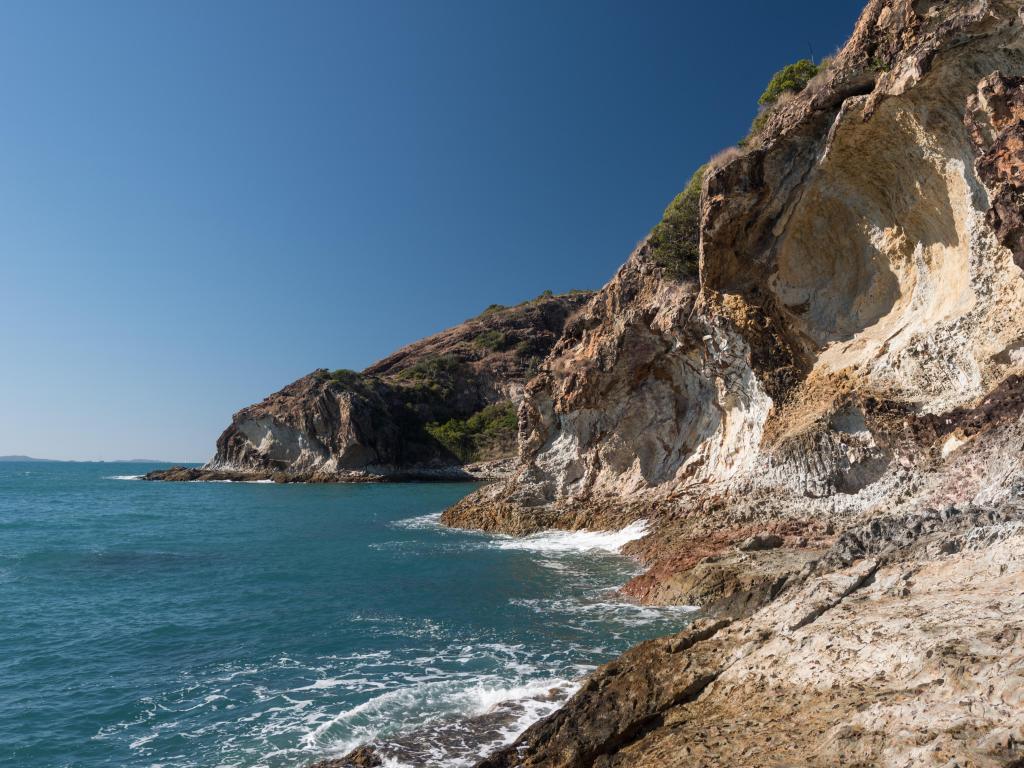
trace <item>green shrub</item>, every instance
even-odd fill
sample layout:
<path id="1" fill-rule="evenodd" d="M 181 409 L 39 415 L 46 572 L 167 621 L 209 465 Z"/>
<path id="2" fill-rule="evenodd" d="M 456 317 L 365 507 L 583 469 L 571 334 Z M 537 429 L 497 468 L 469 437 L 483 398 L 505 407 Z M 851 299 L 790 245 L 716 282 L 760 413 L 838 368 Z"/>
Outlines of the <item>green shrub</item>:
<path id="1" fill-rule="evenodd" d="M 808 59 L 802 59 L 785 67 L 774 75 L 765 90 L 759 98 L 758 103 L 763 106 L 768 106 L 775 103 L 782 94 L 787 92 L 798 93 L 804 89 L 809 81 L 818 73 L 820 67 Z"/>
<path id="2" fill-rule="evenodd" d="M 422 360 L 397 374 L 396 380 L 409 388 L 409 394 L 421 403 L 443 401 L 455 394 L 467 376 L 467 365 L 455 355 L 443 355 Z"/>
<path id="3" fill-rule="evenodd" d="M 508 345 L 509 341 L 506 334 L 495 329 L 491 329 L 483 332 L 476 336 L 472 342 L 474 346 L 491 351 L 499 351 L 505 349 Z"/>
<path id="4" fill-rule="evenodd" d="M 426 425 L 427 432 L 445 448 L 463 462 L 469 462 L 498 453 L 507 452 L 513 448 L 518 429 L 517 415 L 515 407 L 509 400 L 486 407 L 466 419 L 450 419 L 445 423 L 431 422 Z"/>
<path id="5" fill-rule="evenodd" d="M 350 369 L 337 369 L 327 373 L 322 377 L 331 383 L 335 383 L 350 389 L 360 388 L 364 383 L 363 375 L 358 372 Z"/>
<path id="6" fill-rule="evenodd" d="M 520 356 L 533 355 L 539 354 L 540 350 L 538 348 L 537 340 L 528 338 L 517 343 L 514 348 L 515 353 Z"/>
<path id="7" fill-rule="evenodd" d="M 697 275 L 699 266 L 700 198 L 703 175 L 707 165 L 702 165 L 692 176 L 683 191 L 678 194 L 665 210 L 662 220 L 653 229 L 649 240 L 650 252 L 654 261 L 673 277 L 680 278 Z"/>
<path id="8" fill-rule="evenodd" d="M 415 381 L 432 382 L 450 378 L 460 373 L 463 367 L 463 362 L 457 357 L 453 355 L 443 355 L 424 359 L 398 373 L 398 379 Z"/>
<path id="9" fill-rule="evenodd" d="M 778 100 L 786 93 L 796 94 L 805 89 L 810 81 L 819 73 L 824 71 L 831 64 L 831 58 L 825 58 L 819 65 L 808 59 L 802 59 L 785 67 L 774 74 L 758 101 L 761 109 L 753 121 L 746 137 L 738 143 L 743 148 L 759 135 Z"/>

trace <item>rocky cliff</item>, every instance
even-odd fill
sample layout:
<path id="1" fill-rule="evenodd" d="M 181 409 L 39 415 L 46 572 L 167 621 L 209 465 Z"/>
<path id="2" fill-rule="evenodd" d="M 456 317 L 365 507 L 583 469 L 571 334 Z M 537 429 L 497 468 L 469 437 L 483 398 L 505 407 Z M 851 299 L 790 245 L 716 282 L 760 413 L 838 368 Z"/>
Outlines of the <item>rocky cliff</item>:
<path id="1" fill-rule="evenodd" d="M 547 294 L 513 307 L 493 305 L 476 318 L 401 349 L 363 371 L 319 369 L 257 403 L 239 411 L 217 441 L 216 457 L 201 469 L 178 468 L 149 474 L 146 478 L 168 480 L 273 478 L 282 481 L 330 482 L 347 480 L 472 477 L 475 462 L 491 462 L 513 455 L 516 445 L 516 411 L 525 383 L 561 335 L 567 319 L 593 295 L 580 291 L 558 296 Z"/>
<path id="2" fill-rule="evenodd" d="M 710 163 L 700 196 L 699 273 L 694 280 L 663 267 L 648 239 L 571 324 L 524 393 L 518 462 L 509 480 L 484 488 L 444 514 L 448 524 L 517 534 L 548 527 L 611 528 L 645 517 L 652 533 L 629 547 L 650 569 L 625 587 L 639 601 L 700 604 L 710 618 L 674 638 L 649 642 L 595 673 L 568 705 L 483 766 L 955 766 L 1024 765 L 1024 546 L 1019 519 L 1024 508 L 1024 179 L 1024 32 L 1021 1 L 871 0 L 849 41 L 820 75 L 766 112 L 743 147 Z"/>

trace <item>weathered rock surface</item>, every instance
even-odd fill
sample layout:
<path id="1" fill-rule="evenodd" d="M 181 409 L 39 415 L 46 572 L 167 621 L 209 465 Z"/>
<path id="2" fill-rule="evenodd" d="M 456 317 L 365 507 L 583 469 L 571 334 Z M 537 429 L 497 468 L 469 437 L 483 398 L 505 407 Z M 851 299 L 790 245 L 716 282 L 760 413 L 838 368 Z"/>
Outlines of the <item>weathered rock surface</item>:
<path id="1" fill-rule="evenodd" d="M 871 560 L 794 585 L 747 621 L 695 625 L 676 637 L 645 642 L 594 673 L 580 692 L 560 711 L 531 727 L 514 746 L 480 763 L 481 768 L 611 766 L 638 768 L 674 766 L 1017 766 L 1024 755 L 1024 525 L 1015 521 L 961 531 L 959 551 L 922 560 L 896 558 L 884 567 Z"/>
<path id="2" fill-rule="evenodd" d="M 478 479 L 490 477 L 502 467 L 495 461 L 515 453 L 514 409 L 521 399 L 525 382 L 557 341 L 568 317 L 593 295 L 582 291 L 559 296 L 545 295 L 514 307 L 493 306 L 474 319 L 401 349 L 362 372 L 317 370 L 257 403 L 238 412 L 217 442 L 216 456 L 202 469 L 176 468 L 147 475 L 147 479 L 176 480 L 232 480 L 266 478 L 282 481 L 330 482 L 387 479 Z M 493 429 L 482 434 L 469 451 L 459 454 L 424 429 L 430 423 L 471 419 L 489 406 L 509 409 L 499 423 L 512 422 L 511 429 Z"/>
<path id="3" fill-rule="evenodd" d="M 740 494 L 764 504 L 766 517 L 844 515 L 891 496 L 920 466 L 961 439 L 946 423 L 982 402 L 1024 364 L 1024 284 L 1012 250 L 1012 227 L 1001 234 L 993 226 L 994 199 L 1013 183 L 1015 150 L 1006 133 L 1015 125 L 1016 72 L 1024 67 L 1018 2 L 945 3 L 871 2 L 853 36 L 821 81 L 774 111 L 756 147 L 710 170 L 704 182 L 700 285 L 668 279 L 647 260 L 645 243 L 573 322 L 525 393 L 520 464 L 512 480 L 466 501 L 487 516 L 500 508 L 522 519 L 525 509 L 570 507 L 639 498 L 654 501 L 689 495 Z M 472 518 L 456 510 L 449 519 L 468 525 Z"/>
<path id="4" fill-rule="evenodd" d="M 614 528 L 645 517 L 651 533 L 626 549 L 649 567 L 625 591 L 643 602 L 700 603 L 719 618 L 672 639 L 644 643 L 597 672 L 568 704 L 481 766 L 966 766 L 1024 765 L 1024 461 L 1024 26 L 1021 0 L 936 1 L 872 0 L 832 65 L 802 92 L 774 108 L 756 139 L 711 167 L 703 181 L 699 281 L 673 280 L 653 263 L 643 242 L 609 284 L 575 317 L 527 389 L 520 413 L 520 458 L 509 480 L 480 489 L 443 515 L 448 524 L 519 534 L 543 528 Z"/>
<path id="5" fill-rule="evenodd" d="M 1024 117 L 1024 47 L 1019 2 L 937 3 L 875 0 L 868 5 L 851 39 L 819 81 L 773 111 L 754 145 L 708 170 L 703 190 L 700 282 L 670 280 L 649 259 L 642 243 L 616 276 L 572 322 L 524 396 L 519 463 L 511 479 L 472 495 L 444 516 L 450 524 L 519 533 L 546 526 L 609 526 L 651 516 L 655 539 L 633 549 L 656 569 L 680 570 L 658 558 L 687 557 L 686 544 L 714 540 L 712 555 L 775 526 L 788 526 L 788 536 L 827 539 L 864 514 L 876 515 L 937 493 L 950 503 L 969 501 L 985 482 L 938 492 L 952 481 L 958 454 L 978 443 L 979 434 L 1016 421 L 1021 415 L 1024 354 L 1024 279 L 1015 259 L 1012 217 L 998 210 L 998 200 L 1015 194 L 1020 151 L 1011 136 Z"/>

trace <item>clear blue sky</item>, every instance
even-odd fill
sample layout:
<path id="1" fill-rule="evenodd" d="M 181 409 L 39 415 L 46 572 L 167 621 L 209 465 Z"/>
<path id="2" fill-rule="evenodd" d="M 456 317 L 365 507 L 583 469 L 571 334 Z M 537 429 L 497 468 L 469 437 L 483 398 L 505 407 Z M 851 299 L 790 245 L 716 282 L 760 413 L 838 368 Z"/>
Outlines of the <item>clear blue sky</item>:
<path id="1" fill-rule="evenodd" d="M 413 0 L 406 2 L 56 2 L 21 0 L 0 5 L 0 374 L 0 451 L 56 458 L 205 460 L 234 411 L 318 367 L 361 368 L 398 346 L 473 316 L 490 303 L 515 303 L 549 289 L 595 288 L 607 281 L 697 165 L 744 134 L 769 75 L 796 58 L 830 53 L 848 37 L 862 3 L 858 0 L 584 2 Z"/>

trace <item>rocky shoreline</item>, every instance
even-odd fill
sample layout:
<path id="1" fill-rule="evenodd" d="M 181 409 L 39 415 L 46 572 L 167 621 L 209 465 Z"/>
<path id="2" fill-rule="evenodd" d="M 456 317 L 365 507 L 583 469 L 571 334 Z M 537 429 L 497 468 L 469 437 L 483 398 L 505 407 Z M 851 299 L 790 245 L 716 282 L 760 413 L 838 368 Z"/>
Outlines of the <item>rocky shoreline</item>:
<path id="1" fill-rule="evenodd" d="M 538 768 L 778 765 L 824 766 L 931 765 L 1014 766 L 1020 761 L 1024 722 L 1024 493 L 998 508 L 950 507 L 873 519 L 844 530 L 825 549 L 810 549 L 776 534 L 753 535 L 681 572 L 705 587 L 702 617 L 677 635 L 647 641 L 590 674 L 560 710 L 529 727 L 515 742 L 479 762 L 478 768 Z M 311 768 L 342 768 L 384 765 L 384 758 L 415 766 L 425 743 L 413 732 L 383 752 L 366 744 L 348 755 L 315 763 Z M 503 716 L 500 707 L 490 715 L 465 721 L 468 731 Z"/>
<path id="2" fill-rule="evenodd" d="M 509 478 L 478 489 L 442 515 L 448 525 L 520 536 L 548 528 L 611 530 L 645 518 L 649 534 L 624 549 L 647 569 L 623 588 L 626 597 L 653 604 L 699 604 L 705 617 L 677 636 L 644 642 L 595 672 L 563 707 L 478 764 L 480 768 L 662 768 L 666 766 L 1017 767 L 1024 765 L 1024 227 L 1024 2 L 1007 0 L 965 3 L 870 0 L 847 44 L 817 75 L 763 112 L 742 147 L 720 155 L 704 170 L 699 207 L 699 273 L 667 267 L 662 246 L 649 237 L 573 321 L 525 389 L 519 412 L 519 454 Z"/>
<path id="3" fill-rule="evenodd" d="M 324 484 L 339 483 L 432 482 L 488 482 L 503 479 L 509 475 L 511 468 L 511 459 L 498 459 L 490 461 L 451 466 L 408 467 L 377 471 L 358 470 L 344 471 L 323 471 L 319 470 L 301 471 L 236 468 L 206 465 L 199 467 L 176 466 L 146 473 L 141 479 L 149 481 L 184 482 L 271 482 L 279 484 L 296 483 Z"/>
<path id="4" fill-rule="evenodd" d="M 513 745 L 480 763 L 480 768 L 542 766 L 797 765 L 817 766 L 938 765 L 1017 766 L 1021 755 L 1021 638 L 1024 631 L 1024 527 L 1018 507 L 998 512 L 949 508 L 891 521 L 884 535 L 875 537 L 876 523 L 848 532 L 766 606 L 745 620 L 704 619 L 674 637 L 648 641 L 595 672 L 576 696 L 556 714 L 531 727 Z"/>

